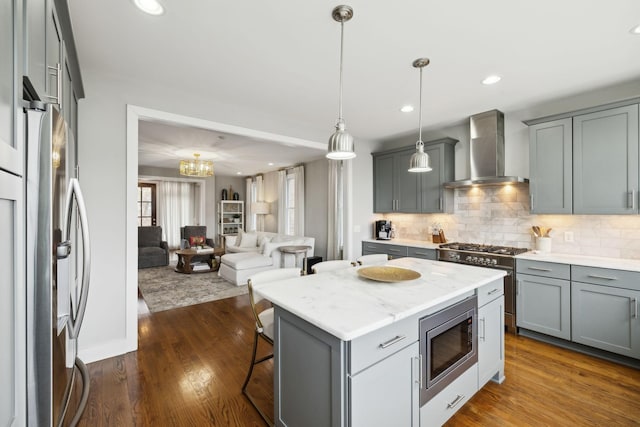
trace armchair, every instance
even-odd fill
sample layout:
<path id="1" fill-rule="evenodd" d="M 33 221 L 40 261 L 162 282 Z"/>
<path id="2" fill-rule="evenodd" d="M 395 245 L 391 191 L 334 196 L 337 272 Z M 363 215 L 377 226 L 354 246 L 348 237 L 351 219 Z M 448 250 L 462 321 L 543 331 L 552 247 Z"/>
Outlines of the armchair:
<path id="1" fill-rule="evenodd" d="M 207 226 L 185 226 L 180 228 L 181 249 L 187 249 L 191 247 L 193 242 L 201 238 L 204 240 L 199 245 L 207 245 L 211 247 L 216 247 L 213 239 L 206 237 Z M 191 262 L 206 262 L 210 259 L 210 255 L 194 255 Z"/>
<path id="2" fill-rule="evenodd" d="M 138 228 L 138 269 L 159 266 L 165 266 L 169 264 L 169 250 L 167 242 L 162 240 L 162 228 L 158 226 L 143 226 Z"/>

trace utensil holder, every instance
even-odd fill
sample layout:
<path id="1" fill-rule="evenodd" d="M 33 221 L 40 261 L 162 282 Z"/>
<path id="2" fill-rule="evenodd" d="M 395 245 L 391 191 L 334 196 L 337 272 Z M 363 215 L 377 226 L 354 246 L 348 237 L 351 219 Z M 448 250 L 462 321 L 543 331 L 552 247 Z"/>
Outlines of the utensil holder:
<path id="1" fill-rule="evenodd" d="M 542 253 L 550 253 L 551 251 L 551 237 L 536 237 L 536 250 L 537 250 Z"/>

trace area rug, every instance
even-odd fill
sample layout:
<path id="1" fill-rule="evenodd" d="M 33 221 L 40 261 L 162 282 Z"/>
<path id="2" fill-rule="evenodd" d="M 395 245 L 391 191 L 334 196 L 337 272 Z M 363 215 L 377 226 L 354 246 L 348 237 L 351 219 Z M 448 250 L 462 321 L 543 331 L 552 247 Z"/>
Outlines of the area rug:
<path id="1" fill-rule="evenodd" d="M 219 277 L 216 272 L 195 274 L 182 274 L 174 271 L 174 265 L 163 267 L 146 268 L 138 270 L 138 286 L 148 307 L 151 312 L 157 312 L 241 295 L 248 294 L 247 285 L 237 286 Z"/>

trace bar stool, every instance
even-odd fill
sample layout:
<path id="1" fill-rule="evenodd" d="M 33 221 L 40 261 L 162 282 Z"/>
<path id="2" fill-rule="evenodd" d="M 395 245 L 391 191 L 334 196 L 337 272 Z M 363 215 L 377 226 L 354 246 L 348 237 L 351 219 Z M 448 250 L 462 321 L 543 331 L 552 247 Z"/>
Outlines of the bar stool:
<path id="1" fill-rule="evenodd" d="M 367 255 L 364 255 L 356 259 L 357 265 L 375 265 L 384 264 L 391 258 L 386 254 L 371 254 Z"/>
<path id="2" fill-rule="evenodd" d="M 315 264 L 312 268 L 313 273 L 320 273 L 351 267 L 355 264 L 348 260 L 331 260 L 329 261 L 325 261 Z"/>

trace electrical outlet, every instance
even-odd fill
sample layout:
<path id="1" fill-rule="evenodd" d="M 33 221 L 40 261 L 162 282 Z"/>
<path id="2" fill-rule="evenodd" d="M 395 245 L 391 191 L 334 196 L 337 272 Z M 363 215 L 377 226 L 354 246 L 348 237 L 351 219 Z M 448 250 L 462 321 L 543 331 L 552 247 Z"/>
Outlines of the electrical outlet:
<path id="1" fill-rule="evenodd" d="M 574 233 L 570 231 L 566 231 L 565 233 L 564 231 L 564 241 L 567 242 L 574 242 Z"/>

